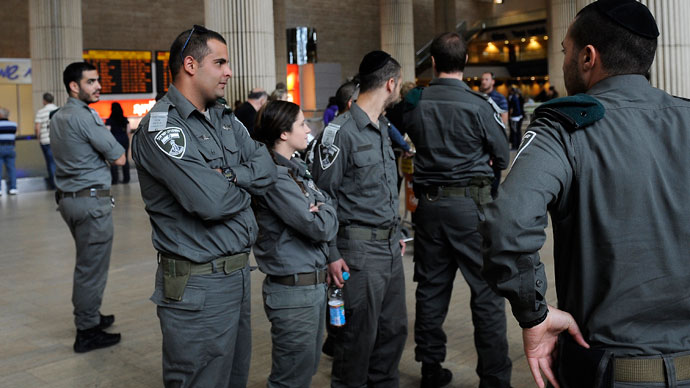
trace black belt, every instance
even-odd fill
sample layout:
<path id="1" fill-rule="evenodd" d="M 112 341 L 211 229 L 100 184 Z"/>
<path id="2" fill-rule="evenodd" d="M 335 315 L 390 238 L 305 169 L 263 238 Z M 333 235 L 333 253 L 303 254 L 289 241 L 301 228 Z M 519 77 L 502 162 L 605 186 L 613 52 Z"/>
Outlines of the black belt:
<path id="1" fill-rule="evenodd" d="M 111 190 L 103 190 L 94 188 L 90 188 L 74 192 L 67 192 L 57 191 L 57 195 L 58 199 L 68 198 L 87 197 L 111 197 Z"/>
<path id="2" fill-rule="evenodd" d="M 0 141 L 0 145 L 15 145 L 15 141 Z"/>
<path id="3" fill-rule="evenodd" d="M 319 271 L 304 273 L 299 273 L 291 275 L 284 276 L 280 276 L 268 275 L 267 276 L 272 282 L 288 286 L 305 286 L 326 283 L 326 270 L 323 271 Z"/>
<path id="4" fill-rule="evenodd" d="M 469 186 L 425 186 L 420 188 L 420 192 L 426 196 L 430 200 L 434 199 L 450 197 L 469 197 Z"/>
<path id="5" fill-rule="evenodd" d="M 338 236 L 345 239 L 356 240 L 377 241 L 384 240 L 388 240 L 393 234 L 395 230 L 395 227 L 387 228 L 379 228 L 355 226 L 342 226 L 338 232 Z"/>

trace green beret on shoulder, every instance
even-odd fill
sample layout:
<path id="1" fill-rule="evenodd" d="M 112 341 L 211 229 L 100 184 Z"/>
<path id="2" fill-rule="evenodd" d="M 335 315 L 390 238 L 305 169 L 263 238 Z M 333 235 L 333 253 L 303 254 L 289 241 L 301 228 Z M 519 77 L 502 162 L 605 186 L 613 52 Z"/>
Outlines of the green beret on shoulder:
<path id="1" fill-rule="evenodd" d="M 535 117 L 548 117 L 557 120 L 569 130 L 577 130 L 588 126 L 603 118 L 605 114 L 605 109 L 601 103 L 595 98 L 586 94 L 577 94 L 577 95 L 559 98 L 551 100 L 539 106 L 535 111 Z"/>
<path id="2" fill-rule="evenodd" d="M 409 91 L 405 96 L 404 100 L 405 102 L 405 108 L 410 110 L 416 107 L 419 102 L 421 98 L 422 92 L 424 88 L 420 86 L 418 86 Z"/>

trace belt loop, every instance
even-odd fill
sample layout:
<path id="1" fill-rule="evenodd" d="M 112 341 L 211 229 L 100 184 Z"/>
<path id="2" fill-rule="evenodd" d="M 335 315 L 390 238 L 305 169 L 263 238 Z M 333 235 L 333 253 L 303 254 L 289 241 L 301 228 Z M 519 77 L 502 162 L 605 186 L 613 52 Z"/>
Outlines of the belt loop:
<path id="1" fill-rule="evenodd" d="M 298 284 L 299 279 L 299 275 L 296 273 L 294 274 L 293 275 L 293 283 L 294 285 Z"/>
<path id="2" fill-rule="evenodd" d="M 157 264 L 160 264 L 161 262 L 161 253 L 159 252 L 157 252 Z"/>
<path id="3" fill-rule="evenodd" d="M 670 388 L 677 388 L 677 382 L 675 366 L 674 362 L 673 357 L 669 356 L 662 356 L 664 362 L 666 379 L 666 386 Z"/>
<path id="4" fill-rule="evenodd" d="M 217 265 L 216 261 L 217 259 L 215 260 L 213 260 L 209 263 L 211 264 L 212 272 L 215 273 L 217 272 Z"/>

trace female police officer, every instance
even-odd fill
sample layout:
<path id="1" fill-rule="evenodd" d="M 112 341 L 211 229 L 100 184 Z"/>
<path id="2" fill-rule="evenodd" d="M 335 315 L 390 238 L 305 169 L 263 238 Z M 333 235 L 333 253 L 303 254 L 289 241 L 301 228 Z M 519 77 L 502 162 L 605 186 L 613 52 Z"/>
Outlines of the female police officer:
<path id="1" fill-rule="evenodd" d="M 327 242 L 335 237 L 338 229 L 336 210 L 329 203 L 329 198 L 317 189 L 304 162 L 291 156 L 296 152 L 304 150 L 308 145 L 307 135 L 310 131 L 298 105 L 285 101 L 271 101 L 258 112 L 254 130 L 255 139 L 266 144 L 277 166 L 278 179 L 274 186 L 263 196 L 255 197 L 254 208 L 260 230 L 258 239 L 254 247 L 254 253 L 260 269 L 267 276 L 263 284 L 264 308 L 272 326 L 272 369 L 267 386 L 309 387 L 313 375 L 317 370 L 325 321 L 326 297 L 326 260 L 328 252 Z"/>

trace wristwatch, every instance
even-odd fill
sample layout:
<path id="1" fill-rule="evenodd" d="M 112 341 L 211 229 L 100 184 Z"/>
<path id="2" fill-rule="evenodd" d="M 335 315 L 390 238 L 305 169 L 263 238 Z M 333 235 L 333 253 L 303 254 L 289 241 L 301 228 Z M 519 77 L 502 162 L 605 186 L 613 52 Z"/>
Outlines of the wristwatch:
<path id="1" fill-rule="evenodd" d="M 222 173 L 230 183 L 235 183 L 236 181 L 236 176 L 234 172 L 231 167 L 223 167 L 222 169 Z"/>

